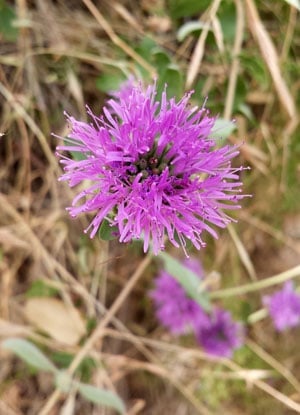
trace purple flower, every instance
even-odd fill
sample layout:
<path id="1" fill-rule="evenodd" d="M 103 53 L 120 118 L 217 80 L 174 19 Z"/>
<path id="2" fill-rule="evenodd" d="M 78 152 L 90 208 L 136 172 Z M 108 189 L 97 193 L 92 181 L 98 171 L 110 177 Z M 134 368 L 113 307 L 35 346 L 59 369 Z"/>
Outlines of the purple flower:
<path id="1" fill-rule="evenodd" d="M 200 320 L 195 322 L 195 332 L 197 340 L 204 350 L 209 354 L 222 357 L 231 357 L 234 350 L 240 347 L 243 343 L 244 332 L 241 324 L 232 320 L 230 312 L 216 308 L 211 315 L 208 315 L 206 319 L 201 318 Z"/>
<path id="2" fill-rule="evenodd" d="M 84 183 L 68 210 L 73 218 L 80 214 L 94 212 L 94 218 L 85 232 L 90 231 L 90 236 L 94 237 L 103 221 L 108 220 L 111 226 L 117 226 L 119 242 L 128 242 L 142 237 L 144 241 L 144 251 L 146 252 L 151 241 L 155 255 L 163 248 L 165 234 L 175 247 L 182 246 L 185 252 L 186 240 L 190 240 L 197 249 L 203 248 L 202 232 L 207 231 L 217 239 L 217 234 L 212 226 L 223 228 L 233 220 L 224 213 L 222 209 L 236 209 L 240 207 L 238 202 L 243 196 L 240 187 L 239 172 L 244 168 L 231 166 L 231 160 L 239 154 L 237 146 L 226 145 L 220 148 L 215 148 L 215 141 L 210 137 L 215 121 L 204 108 L 190 107 L 189 102 L 192 93 L 187 94 L 178 102 L 173 99 L 167 99 L 166 92 L 157 100 L 155 83 L 145 90 L 141 84 L 135 86 L 131 81 L 104 106 L 102 115 L 97 116 L 88 108 L 87 112 L 91 119 L 91 123 L 81 122 L 66 114 L 71 130 L 69 136 L 62 145 L 57 147 L 64 170 L 61 180 L 67 180 L 71 187 Z M 74 160 L 60 151 L 80 153 L 81 160 Z"/>
<path id="3" fill-rule="evenodd" d="M 191 298 L 189 298 L 180 284 L 169 274 L 165 271 L 161 271 L 155 281 L 155 288 L 150 292 L 150 296 L 154 301 L 156 309 L 156 315 L 161 324 L 167 328 L 173 334 L 177 335 L 186 333 L 193 329 L 193 320 L 201 320 L 201 318 L 206 318 L 205 313 L 197 302 Z M 188 259 L 183 262 L 183 264 L 199 276 L 199 283 L 203 275 L 203 269 L 197 260 Z"/>
<path id="4" fill-rule="evenodd" d="M 296 293 L 292 281 L 287 281 L 281 290 L 277 291 L 272 295 L 263 297 L 263 303 L 267 308 L 275 326 L 278 331 L 282 331 L 290 327 L 294 327 L 300 324 L 300 295 Z"/>

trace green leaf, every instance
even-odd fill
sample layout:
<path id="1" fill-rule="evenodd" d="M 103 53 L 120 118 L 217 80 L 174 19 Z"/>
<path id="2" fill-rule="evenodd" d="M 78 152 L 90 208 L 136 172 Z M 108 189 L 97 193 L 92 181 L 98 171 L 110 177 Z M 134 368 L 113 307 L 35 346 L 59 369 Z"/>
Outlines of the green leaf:
<path id="1" fill-rule="evenodd" d="M 108 93 L 111 91 L 117 90 L 120 86 L 122 82 L 126 80 L 123 73 L 119 72 L 120 73 L 104 73 L 99 76 L 96 80 L 96 86 L 99 90 L 103 92 Z"/>
<path id="2" fill-rule="evenodd" d="M 154 64 L 157 68 L 159 73 L 160 72 L 167 66 L 167 65 L 171 63 L 171 61 L 170 57 L 167 52 L 165 52 L 162 48 L 158 47 L 154 47 L 151 53 L 154 61 Z"/>
<path id="3" fill-rule="evenodd" d="M 88 400 L 96 404 L 102 405 L 108 407 L 116 409 L 119 413 L 124 414 L 125 412 L 125 406 L 122 400 L 114 393 L 108 390 L 102 389 L 89 385 L 81 383 L 77 383 L 78 390 L 80 394 Z"/>
<path id="4" fill-rule="evenodd" d="M 226 41 L 232 43 L 234 40 L 236 32 L 236 11 L 235 7 L 234 2 L 222 2 L 220 7 L 218 11 L 218 15 L 222 29 L 223 34 L 225 42 Z"/>
<path id="5" fill-rule="evenodd" d="M 161 252 L 160 256 L 163 260 L 166 271 L 176 279 L 185 290 L 189 296 L 195 300 L 203 309 L 209 312 L 211 307 L 208 294 L 204 291 L 201 291 L 201 281 L 196 274 L 181 263 L 175 259 L 165 252 Z"/>
<path id="6" fill-rule="evenodd" d="M 152 53 L 153 49 L 157 47 L 157 45 L 155 41 L 149 37 L 145 36 L 140 42 L 136 48 L 135 49 L 135 50 L 139 55 L 145 59 L 149 60 L 149 55 Z"/>
<path id="7" fill-rule="evenodd" d="M 181 26 L 177 32 L 177 39 L 180 43 L 181 42 L 189 35 L 194 32 L 198 32 L 208 25 L 204 23 L 199 21 L 189 21 Z"/>
<path id="8" fill-rule="evenodd" d="M 199 1 L 193 0 L 169 0 L 167 3 L 168 9 L 170 10 L 170 14 L 173 19 L 175 19 L 197 15 L 203 13 L 206 9 L 211 3 L 211 0 L 203 0 Z"/>
<path id="9" fill-rule="evenodd" d="M 241 53 L 239 57 L 240 61 L 242 65 L 249 74 L 251 78 L 254 78 L 263 89 L 266 90 L 268 89 L 270 82 L 270 78 L 268 73 L 264 62 L 261 57 L 257 54 L 251 53 L 246 53 Z M 249 88 L 247 85 L 246 89 L 248 93 Z"/>
<path id="10" fill-rule="evenodd" d="M 58 371 L 52 363 L 35 345 L 28 341 L 24 339 L 16 338 L 11 338 L 2 342 L 2 347 L 13 352 L 24 361 L 28 364 L 38 369 L 54 373 Z"/>
<path id="11" fill-rule="evenodd" d="M 166 83 L 167 85 L 167 97 L 170 98 L 176 97 L 178 100 L 182 96 L 183 92 L 183 81 L 181 73 L 178 66 L 174 64 L 169 64 L 160 74 L 157 88 L 158 94 L 158 98 L 164 90 Z"/>
<path id="12" fill-rule="evenodd" d="M 91 379 L 92 374 L 95 368 L 97 368 L 97 364 L 95 360 L 91 357 L 87 357 L 83 359 L 83 360 L 77 368 L 75 372 L 75 375 L 80 377 L 81 380 L 87 382 Z M 61 351 L 51 353 L 51 358 L 55 364 L 56 363 L 58 367 L 67 369 L 71 363 L 74 358 L 73 354 Z"/>
<path id="13" fill-rule="evenodd" d="M 13 25 L 13 21 L 16 19 L 16 15 L 14 9 L 7 5 L 5 1 L 0 1 L 0 33 L 2 33 L 4 39 L 8 41 L 16 41 L 18 36 L 18 29 Z"/>
<path id="14" fill-rule="evenodd" d="M 216 138 L 220 138 L 225 139 L 229 137 L 232 132 L 236 129 L 236 124 L 231 121 L 226 120 L 221 118 L 218 118 L 215 122 L 210 134 L 210 137 L 216 139 Z"/>
<path id="15" fill-rule="evenodd" d="M 116 226 L 111 226 L 108 220 L 106 219 L 104 219 L 101 224 L 99 231 L 99 235 L 100 239 L 107 241 L 116 239 L 117 237 L 118 227 Z M 115 232 L 115 236 L 114 234 Z"/>
<path id="16" fill-rule="evenodd" d="M 300 0 L 285 0 L 286 2 L 300 11 Z"/>
<path id="17" fill-rule="evenodd" d="M 248 120 L 252 122 L 252 123 L 255 122 L 255 117 L 250 106 L 246 104 L 243 103 L 238 106 L 237 110 L 245 116 Z"/>
<path id="18" fill-rule="evenodd" d="M 31 287 L 27 290 L 26 295 L 26 297 L 30 298 L 35 297 L 52 297 L 58 294 L 59 290 L 50 286 L 46 284 L 43 280 L 40 279 L 35 281 L 31 284 Z"/>

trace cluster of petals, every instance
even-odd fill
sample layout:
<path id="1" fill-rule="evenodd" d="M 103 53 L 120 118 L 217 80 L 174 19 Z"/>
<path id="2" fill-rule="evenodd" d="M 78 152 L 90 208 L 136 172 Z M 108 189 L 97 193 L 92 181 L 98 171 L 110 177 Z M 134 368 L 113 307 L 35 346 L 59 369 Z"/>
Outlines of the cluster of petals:
<path id="1" fill-rule="evenodd" d="M 300 295 L 296 292 L 292 281 L 287 281 L 283 286 L 281 290 L 278 290 L 271 295 L 263 297 L 263 303 L 267 308 L 270 315 L 273 321 L 275 328 L 279 331 L 284 331 L 285 329 L 294 327 L 300 325 Z"/>
<path id="2" fill-rule="evenodd" d="M 230 161 L 239 154 L 238 147 L 229 144 L 219 147 L 211 136 L 215 121 L 205 108 L 192 107 L 190 103 L 191 93 L 186 93 L 180 101 L 167 98 L 166 90 L 158 98 L 155 83 L 146 88 L 130 81 L 109 99 L 100 116 L 87 109 L 90 122 L 79 121 L 72 116 L 66 114 L 70 129 L 69 135 L 57 149 L 64 171 L 60 179 L 68 182 L 71 187 L 82 184 L 68 211 L 73 218 L 82 213 L 90 213 L 94 215 L 89 226 L 85 231 L 94 237 L 103 221 L 107 220 L 112 227 L 117 227 L 119 242 L 129 242 L 143 237 L 145 253 L 151 244 L 155 255 L 164 248 L 164 241 L 166 236 L 174 246 L 186 248 L 187 240 L 191 241 L 195 248 L 199 249 L 206 245 L 202 239 L 202 232 L 206 231 L 217 238 L 216 227 L 223 228 L 233 220 L 223 210 L 239 208 L 239 200 L 244 197 L 241 193 L 241 182 L 239 177 L 242 167 L 233 167 Z M 73 159 L 74 152 L 80 156 Z"/>
<path id="3" fill-rule="evenodd" d="M 154 302 L 156 315 L 159 322 L 173 334 L 177 335 L 194 333 L 197 341 L 208 354 L 221 357 L 231 357 L 234 351 L 243 345 L 244 333 L 243 327 L 240 323 L 233 320 L 230 312 L 219 308 L 215 307 L 210 314 L 206 313 L 200 305 L 193 299 L 189 297 L 183 288 L 174 277 L 162 269 L 154 281 L 154 289 L 150 292 L 150 296 Z M 182 264 L 192 271 L 199 277 L 199 283 L 204 275 L 203 270 L 199 262 L 193 259 L 186 259 Z"/>
<path id="4" fill-rule="evenodd" d="M 244 329 L 241 323 L 234 321 L 229 311 L 219 308 L 215 308 L 209 316 L 206 316 L 206 319 L 201 318 L 195 322 L 195 329 L 196 339 L 206 352 L 212 355 L 229 358 L 232 357 L 233 351 L 241 347 L 244 341 Z"/>
<path id="5" fill-rule="evenodd" d="M 162 269 L 155 280 L 155 288 L 150 292 L 150 296 L 154 302 L 156 307 L 156 316 L 163 326 L 167 328 L 172 334 L 177 335 L 187 334 L 189 332 L 193 329 L 193 322 L 200 319 L 200 316 L 205 319 L 205 312 L 199 307 L 198 303 L 188 296 L 182 287 L 175 278 Z M 199 262 L 191 258 L 185 260 L 183 263 L 187 268 L 191 270 L 201 279 L 203 276 L 203 269 Z"/>

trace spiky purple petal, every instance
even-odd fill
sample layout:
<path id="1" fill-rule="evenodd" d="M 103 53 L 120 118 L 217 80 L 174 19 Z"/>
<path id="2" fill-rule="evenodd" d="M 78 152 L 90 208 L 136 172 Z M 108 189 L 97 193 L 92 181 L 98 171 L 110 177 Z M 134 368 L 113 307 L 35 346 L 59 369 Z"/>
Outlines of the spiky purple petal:
<path id="1" fill-rule="evenodd" d="M 82 213 L 94 213 L 94 217 L 88 229 L 91 237 L 95 236 L 103 220 L 107 217 L 111 225 L 118 228 L 120 242 L 128 242 L 134 239 L 144 238 L 144 250 L 147 251 L 151 242 L 155 255 L 164 247 L 164 238 L 166 234 L 174 246 L 181 246 L 185 249 L 186 240 L 190 240 L 198 250 L 205 245 L 201 235 L 204 230 L 217 237 L 214 227 L 224 228 L 232 220 L 222 209 L 236 209 L 240 207 L 238 202 L 245 196 L 241 195 L 239 173 L 244 168 L 231 166 L 231 160 L 239 153 L 236 146 L 227 145 L 215 149 L 215 141 L 209 137 L 215 122 L 204 108 L 189 107 L 190 93 L 186 94 L 178 103 L 174 98 L 168 100 L 165 90 L 159 101 L 156 97 L 156 83 L 145 89 L 139 83 L 136 87 L 133 82 L 129 82 L 125 89 L 116 94 L 103 109 L 103 115 L 97 116 L 88 108 L 87 112 L 93 122 L 88 124 L 66 115 L 71 129 L 67 142 L 57 147 L 64 171 L 61 180 L 67 180 L 72 187 L 86 181 L 85 187 L 74 200 L 69 210 L 71 216 L 75 217 Z M 74 160 L 61 152 L 78 152 L 85 159 Z"/>

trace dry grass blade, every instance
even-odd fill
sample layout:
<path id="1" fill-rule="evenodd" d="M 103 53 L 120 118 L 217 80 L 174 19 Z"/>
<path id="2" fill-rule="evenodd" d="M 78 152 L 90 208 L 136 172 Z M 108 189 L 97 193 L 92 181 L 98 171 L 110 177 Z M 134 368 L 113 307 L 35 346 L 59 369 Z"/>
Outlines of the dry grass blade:
<path id="1" fill-rule="evenodd" d="M 233 58 L 229 78 L 227 93 L 225 103 L 224 118 L 228 120 L 231 118 L 237 81 L 239 68 L 239 60 L 238 56 L 241 50 L 243 40 L 244 28 L 244 6 L 241 0 L 235 0 L 236 7 L 237 13 L 237 21 L 236 32 L 233 50 Z"/>
<path id="2" fill-rule="evenodd" d="M 150 263 L 152 259 L 152 255 L 148 254 L 140 264 L 135 273 L 131 277 L 128 281 L 124 288 L 114 302 L 106 314 L 91 335 L 84 344 L 73 360 L 68 370 L 72 375 L 78 366 L 91 350 L 96 342 L 102 334 L 104 329 L 118 311 L 122 305 L 124 301 L 130 293 L 145 270 Z M 60 397 L 60 393 L 57 389 L 51 396 L 42 410 L 41 410 L 39 415 L 47 415 L 52 409 Z"/>
<path id="3" fill-rule="evenodd" d="M 248 293 L 262 290 L 262 289 L 270 287 L 274 285 L 280 284 L 291 279 L 296 278 L 300 276 L 300 265 L 292 268 L 288 270 L 278 274 L 252 283 L 225 289 L 212 292 L 210 296 L 213 299 L 223 298 L 232 296 L 241 295 Z"/>
<path id="4" fill-rule="evenodd" d="M 155 68 L 146 61 L 115 33 L 111 26 L 100 12 L 93 3 L 89 0 L 82 0 L 83 2 L 98 22 L 102 27 L 114 44 L 121 48 L 124 52 L 138 63 L 145 69 L 149 72 L 150 75 L 154 77 L 156 74 Z"/>
<path id="5" fill-rule="evenodd" d="M 254 385 L 268 394 L 280 402 L 288 408 L 292 409 L 293 410 L 298 413 L 300 413 L 300 404 L 299 404 L 291 399 L 287 396 L 277 390 L 265 382 L 261 380 L 257 379 L 253 379 L 250 375 L 250 379 L 246 374 L 244 378 L 244 380 L 250 384 Z M 225 363 L 224 364 L 230 368 L 235 371 L 240 371 L 241 369 L 237 364 L 232 361 L 228 360 L 223 362 Z"/>
<path id="6" fill-rule="evenodd" d="M 207 355 L 199 350 L 195 349 L 188 349 L 178 345 L 146 338 L 138 337 L 139 341 L 154 348 L 163 350 L 168 352 L 175 351 L 181 356 L 184 354 L 188 354 L 202 360 L 210 361 L 212 363 L 220 364 L 225 366 L 237 373 L 237 378 L 242 378 L 248 383 L 254 385 L 285 405 L 285 406 L 294 410 L 298 413 L 300 413 L 300 404 L 294 401 L 263 381 L 254 376 L 252 370 L 247 371 L 231 360 Z M 119 337 L 124 336 L 131 341 L 136 341 L 134 335 L 120 334 L 108 329 L 105 331 L 110 335 Z M 294 387 L 299 382 L 293 382 Z M 290 375 L 288 380 L 291 380 Z M 285 371 L 285 377 L 287 374 Z"/>
<path id="7" fill-rule="evenodd" d="M 255 353 L 284 377 L 286 378 L 289 383 L 293 386 L 298 393 L 300 393 L 300 383 L 296 377 L 284 366 L 277 360 L 274 358 L 257 344 L 251 340 L 249 338 L 247 341 L 247 346 Z"/>
<path id="8" fill-rule="evenodd" d="M 26 111 L 21 104 L 16 101 L 12 93 L 5 87 L 3 83 L 0 82 L 0 92 L 5 98 L 9 104 L 14 110 L 25 122 L 38 139 L 41 146 L 47 159 L 54 170 L 54 171 L 58 171 L 58 166 L 56 158 L 51 150 L 49 145 L 45 136 L 34 120 Z"/>
<path id="9" fill-rule="evenodd" d="M 207 22 L 208 23 L 203 29 L 200 35 L 198 40 L 187 71 L 186 87 L 187 89 L 191 88 L 191 87 L 194 82 L 200 67 L 204 53 L 205 47 L 205 42 L 210 28 L 209 24 L 215 16 L 222 0 L 214 0 L 209 11 Z"/>
<path id="10" fill-rule="evenodd" d="M 237 234 L 233 226 L 229 225 L 228 228 L 231 237 L 235 245 L 238 252 L 239 256 L 249 275 L 252 280 L 257 280 L 255 269 L 248 253 L 245 247 L 240 239 Z"/>
<path id="11" fill-rule="evenodd" d="M 122 4 L 115 2 L 112 5 L 112 6 L 118 14 L 119 13 L 122 18 L 136 30 L 140 33 L 143 33 L 143 29 L 142 27 L 136 19 Z"/>
<path id="12" fill-rule="evenodd" d="M 300 219 L 297 192 L 300 176 L 296 130 L 298 123 L 296 98 L 300 88 L 297 53 L 299 44 L 298 12 L 285 1 L 261 2 L 255 0 L 211 1 L 169 0 L 134 1 L 108 0 L 56 1 L 0 0 L 0 9 L 11 15 L 0 28 L 0 101 L 3 107 L 0 132 L 0 341 L 12 337 L 28 338 L 42 348 L 59 369 L 68 368 L 70 376 L 95 386 L 114 391 L 124 400 L 129 415 L 142 414 L 207 415 L 218 414 L 263 413 L 266 408 L 273 413 L 299 413 L 300 382 L 297 378 L 299 331 L 295 329 L 282 334 L 275 332 L 267 309 L 257 304 L 258 298 L 290 279 L 294 279 L 296 292 L 300 293 Z M 64 210 L 85 186 L 72 188 L 56 179 L 66 165 L 58 163 L 50 130 L 63 137 L 67 132 L 62 109 L 86 122 L 85 102 L 101 117 L 108 93 L 133 73 L 146 83 L 156 72 L 181 95 L 185 86 L 172 75 L 173 66 L 186 69 L 181 79 L 200 94 L 211 97 L 208 104 L 212 115 L 222 114 L 227 120 L 235 113 L 238 132 L 228 137 L 228 145 L 244 143 L 240 148 L 239 162 L 244 165 L 251 164 L 251 172 L 242 175 L 245 193 L 255 196 L 243 202 L 237 223 L 222 232 L 218 242 L 206 235 L 207 248 L 199 253 L 194 250 L 189 254 L 203 261 L 212 305 L 227 310 L 239 319 L 238 312 L 247 312 L 249 328 L 245 344 L 235 355 L 241 364 L 205 353 L 198 343 L 197 331 L 176 337 L 160 323 L 157 306 L 149 293 L 163 268 L 159 258 L 143 257 L 140 243 L 125 245 L 115 240 L 104 245 L 96 236 L 92 241 L 83 232 L 97 212 L 86 212 L 73 221 Z M 39 372 L 32 374 L 25 370 L 23 362 L 0 349 L 0 415 L 44 414 L 110 414 L 111 410 L 97 406 L 77 393 L 64 393 L 53 385 L 53 377 Z M 176 36 L 178 26 L 191 24 L 182 43 Z M 182 252 L 168 245 L 168 253 L 180 261 L 183 257 Z M 198 17 L 202 28 L 197 35 L 193 28 L 193 19 Z M 251 314 L 244 308 L 245 302 L 251 309 Z M 278 193 L 278 185 L 287 192 Z M 64 157 L 74 156 L 66 151 Z"/>
<path id="13" fill-rule="evenodd" d="M 278 97 L 283 106 L 290 118 L 295 119 L 297 112 L 293 98 L 282 76 L 280 68 L 278 55 L 269 35 L 261 21 L 253 0 L 246 0 L 246 7 L 250 29 L 258 44 L 263 58 L 271 74 Z"/>

